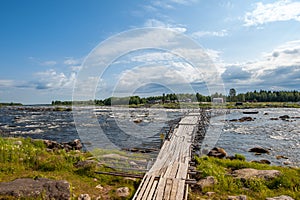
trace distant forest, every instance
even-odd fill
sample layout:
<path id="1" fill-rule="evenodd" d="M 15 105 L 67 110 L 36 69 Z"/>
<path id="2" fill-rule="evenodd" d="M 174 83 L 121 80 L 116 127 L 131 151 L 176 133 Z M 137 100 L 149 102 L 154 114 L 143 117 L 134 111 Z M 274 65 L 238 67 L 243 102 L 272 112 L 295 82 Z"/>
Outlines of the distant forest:
<path id="1" fill-rule="evenodd" d="M 100 105 L 104 106 L 117 105 L 136 105 L 143 104 L 172 103 L 185 102 L 189 103 L 198 102 L 211 102 L 213 98 L 222 98 L 228 102 L 300 102 L 300 92 L 296 91 L 268 91 L 264 90 L 242 93 L 236 94 L 236 90 L 233 88 L 231 88 L 228 95 L 225 95 L 216 93 L 210 96 L 205 96 L 198 93 L 194 94 L 164 94 L 161 96 L 156 96 L 144 97 L 142 98 L 138 96 L 122 97 L 112 97 L 101 100 L 78 101 L 74 102 L 70 101 L 52 101 L 52 105 L 72 105 L 73 102 L 77 105 Z"/>

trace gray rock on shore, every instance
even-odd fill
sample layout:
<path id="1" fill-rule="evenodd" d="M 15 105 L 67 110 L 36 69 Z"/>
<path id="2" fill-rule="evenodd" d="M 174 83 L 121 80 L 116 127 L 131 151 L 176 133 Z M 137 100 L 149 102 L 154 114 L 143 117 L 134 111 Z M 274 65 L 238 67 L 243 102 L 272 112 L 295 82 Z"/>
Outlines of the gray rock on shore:
<path id="1" fill-rule="evenodd" d="M 78 198 L 78 200 L 91 200 L 91 196 L 90 198 L 89 194 L 80 194 Z"/>
<path id="2" fill-rule="evenodd" d="M 266 198 L 266 200 L 294 200 L 292 197 L 284 195 L 281 195 L 281 196 L 269 198 Z"/>
<path id="3" fill-rule="evenodd" d="M 249 168 L 244 168 L 246 169 L 241 169 L 233 171 L 233 176 L 238 178 L 245 179 L 258 178 L 262 178 L 268 180 L 272 179 L 281 175 L 281 172 L 277 170 L 260 170 Z"/>
<path id="4" fill-rule="evenodd" d="M 44 140 L 44 144 L 45 144 L 47 149 L 56 150 L 61 149 L 65 149 L 67 152 L 71 150 L 82 150 L 83 146 L 80 140 L 79 139 L 75 139 L 74 141 L 69 142 L 59 143 L 55 141 L 48 140 Z"/>
<path id="5" fill-rule="evenodd" d="M 128 187 L 120 187 L 122 188 L 118 188 L 116 191 L 116 195 L 119 197 L 128 197 L 130 195 L 130 191 Z"/>
<path id="6" fill-rule="evenodd" d="M 245 195 L 241 195 L 237 196 L 228 196 L 228 200 L 247 200 L 247 196 Z"/>
<path id="7" fill-rule="evenodd" d="M 23 178 L 21 179 L 17 179 L 13 181 L 9 182 L 4 182 L 0 183 L 0 196 L 3 196 L 15 198 L 34 198 L 32 199 L 40 198 L 48 200 L 52 199 L 69 200 L 70 198 L 70 184 L 66 181 L 58 181 L 49 179 L 41 178 L 33 179 L 27 178 Z"/>
<path id="8" fill-rule="evenodd" d="M 217 182 L 217 181 L 213 176 L 209 176 L 203 179 L 200 179 L 196 184 L 198 187 L 201 192 L 204 188 L 208 187 L 211 187 L 215 185 Z"/>

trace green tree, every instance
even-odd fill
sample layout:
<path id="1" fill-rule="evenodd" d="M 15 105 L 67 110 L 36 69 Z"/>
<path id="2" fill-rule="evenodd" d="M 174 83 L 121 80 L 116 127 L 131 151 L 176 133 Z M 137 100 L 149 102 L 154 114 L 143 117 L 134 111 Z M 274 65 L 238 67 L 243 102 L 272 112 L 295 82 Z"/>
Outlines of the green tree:
<path id="1" fill-rule="evenodd" d="M 235 101 L 236 94 L 236 90 L 233 88 L 232 87 L 229 91 L 229 95 L 231 103 L 233 101 Z"/>

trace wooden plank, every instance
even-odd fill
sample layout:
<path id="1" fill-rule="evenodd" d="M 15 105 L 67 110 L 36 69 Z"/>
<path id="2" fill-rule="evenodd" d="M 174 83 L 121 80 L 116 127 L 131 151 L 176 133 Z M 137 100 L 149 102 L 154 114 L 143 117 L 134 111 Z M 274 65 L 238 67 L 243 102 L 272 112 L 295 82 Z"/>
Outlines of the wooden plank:
<path id="1" fill-rule="evenodd" d="M 179 183 L 179 179 L 173 179 L 173 185 L 170 197 L 170 200 L 177 200 L 176 197 L 178 189 Z"/>
<path id="2" fill-rule="evenodd" d="M 156 200 L 162 200 L 163 198 L 165 187 L 166 182 L 166 178 L 160 178 L 157 188 L 157 193 L 155 197 L 153 198 Z"/>
<path id="3" fill-rule="evenodd" d="M 167 178 L 172 177 L 169 175 L 173 167 L 173 165 L 176 165 L 173 163 L 171 163 L 170 166 L 166 167 L 167 170 L 166 171 L 163 175 L 162 173 L 162 177 Z"/>
<path id="4" fill-rule="evenodd" d="M 174 199 L 179 200 L 183 200 L 184 196 L 184 191 L 185 187 L 184 189 L 185 184 L 185 180 L 179 180 L 177 189 L 176 198 Z"/>
<path id="5" fill-rule="evenodd" d="M 149 181 L 145 191 L 141 199 L 146 199 L 149 195 L 149 193 L 151 189 L 153 186 L 154 181 L 155 179 L 155 175 L 152 175 Z"/>
<path id="6" fill-rule="evenodd" d="M 189 186 L 188 184 L 185 184 L 186 188 L 185 186 L 185 194 L 184 199 L 187 200 L 188 196 L 188 192 L 189 188 L 188 190 Z M 188 174 L 187 177 L 188 178 L 190 178 Z"/>
<path id="7" fill-rule="evenodd" d="M 168 178 L 166 181 L 164 192 L 163 199 L 166 200 L 170 200 L 168 199 L 172 200 L 170 198 L 173 184 L 173 180 L 172 178 Z"/>
<path id="8" fill-rule="evenodd" d="M 142 199 L 143 199 L 143 196 L 145 191 L 148 187 L 148 184 L 151 178 L 151 176 L 147 176 L 146 180 L 144 181 L 143 186 L 142 186 L 140 191 L 139 192 L 138 196 L 136 198 L 137 200 Z"/>
<path id="9" fill-rule="evenodd" d="M 179 166 L 179 163 L 177 162 L 175 162 L 172 167 L 172 170 L 170 172 L 169 177 L 175 178 L 177 174 Z"/>
<path id="10" fill-rule="evenodd" d="M 155 197 L 155 191 L 157 191 L 157 186 L 158 182 L 159 181 L 155 180 L 152 185 L 151 188 L 151 189 L 147 197 L 147 200 L 152 200 L 153 198 L 154 195 Z"/>
<path id="11" fill-rule="evenodd" d="M 136 199 L 140 192 L 140 191 L 144 185 L 146 178 L 147 180 L 147 175 L 145 175 L 140 184 L 133 198 L 134 199 Z"/>
<path id="12" fill-rule="evenodd" d="M 187 172 L 188 170 L 188 164 L 184 163 L 180 163 L 179 168 L 177 173 L 176 178 L 181 179 L 186 179 Z"/>

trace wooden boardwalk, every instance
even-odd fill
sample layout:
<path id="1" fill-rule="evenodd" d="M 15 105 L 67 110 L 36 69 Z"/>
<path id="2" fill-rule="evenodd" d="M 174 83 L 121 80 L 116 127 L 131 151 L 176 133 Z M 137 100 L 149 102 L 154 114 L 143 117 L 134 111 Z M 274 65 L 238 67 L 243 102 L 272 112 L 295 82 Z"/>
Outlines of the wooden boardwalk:
<path id="1" fill-rule="evenodd" d="M 191 160 L 191 150 L 195 135 L 198 129 L 198 126 L 202 116 L 198 113 L 189 113 L 180 121 L 178 126 L 174 130 L 172 134 L 164 143 L 159 153 L 156 161 L 150 170 L 145 174 L 139 187 L 133 198 L 133 199 L 138 200 L 149 200 L 153 199 L 158 200 L 162 199 L 167 200 L 180 200 L 187 199 L 188 187 L 185 181 L 188 179 L 188 172 L 189 164 Z"/>

